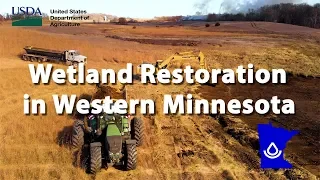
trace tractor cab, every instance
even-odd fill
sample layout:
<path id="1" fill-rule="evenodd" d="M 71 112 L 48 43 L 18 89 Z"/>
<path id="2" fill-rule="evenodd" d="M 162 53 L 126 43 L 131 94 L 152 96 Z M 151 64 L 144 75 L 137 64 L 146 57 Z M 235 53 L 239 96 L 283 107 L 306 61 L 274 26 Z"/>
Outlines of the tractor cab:
<path id="1" fill-rule="evenodd" d="M 98 115 L 92 115 L 94 114 L 87 115 L 84 121 L 86 128 L 87 132 L 91 132 L 95 134 L 96 136 L 100 136 L 103 129 L 106 129 L 107 131 L 106 133 L 110 135 L 115 135 L 126 136 L 124 137 L 130 136 L 131 127 L 130 126 L 130 115 L 126 115 L 114 114 L 110 115 L 106 113 L 102 113 Z"/>
<path id="2" fill-rule="evenodd" d="M 109 129 L 109 126 L 113 126 L 117 128 L 120 132 L 121 135 L 125 135 L 126 133 L 130 132 L 130 126 L 128 116 L 117 114 L 109 115 L 105 113 L 102 114 L 104 115 L 101 115 L 99 119 L 100 119 L 100 128 L 104 129 L 105 128 Z"/>

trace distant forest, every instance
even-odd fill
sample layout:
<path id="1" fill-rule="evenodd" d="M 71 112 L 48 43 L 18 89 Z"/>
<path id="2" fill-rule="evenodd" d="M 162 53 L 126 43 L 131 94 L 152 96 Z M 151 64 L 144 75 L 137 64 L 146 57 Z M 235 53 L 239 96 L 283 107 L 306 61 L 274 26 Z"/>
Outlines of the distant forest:
<path id="1" fill-rule="evenodd" d="M 290 24 L 310 27 L 313 28 L 320 28 L 320 2 L 312 6 L 307 4 L 303 4 L 281 3 L 283 4 L 267 5 L 255 10 L 256 9 L 249 9 L 247 13 L 241 13 L 233 14 L 235 13 L 215 14 L 208 14 L 207 21 L 211 22 L 216 21 L 259 21 L 274 22 Z"/>

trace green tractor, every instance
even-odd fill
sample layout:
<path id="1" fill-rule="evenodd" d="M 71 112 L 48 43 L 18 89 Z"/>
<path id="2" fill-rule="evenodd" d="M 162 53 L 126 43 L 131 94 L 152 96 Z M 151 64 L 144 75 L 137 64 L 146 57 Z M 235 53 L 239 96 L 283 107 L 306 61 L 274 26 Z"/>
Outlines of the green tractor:
<path id="1" fill-rule="evenodd" d="M 136 168 L 137 160 L 137 151 L 136 147 L 142 145 L 143 141 L 143 123 L 140 118 L 135 117 L 131 120 L 126 116 L 118 115 L 120 114 L 109 115 L 103 113 L 99 115 L 90 115 L 85 117 L 84 120 L 76 120 L 73 127 L 72 144 L 73 147 L 80 150 L 87 147 L 89 151 L 87 159 L 89 165 L 88 170 L 93 174 L 99 171 L 102 167 L 112 165 L 121 165 L 126 170 L 132 170 Z"/>
<path id="2" fill-rule="evenodd" d="M 132 118 L 128 115 L 113 114 L 109 115 L 103 111 L 102 113 L 97 115 L 91 114 L 83 116 L 77 119 L 73 125 L 72 144 L 73 149 L 78 150 L 83 158 L 81 161 L 82 167 L 87 169 L 89 173 L 96 174 L 101 168 L 115 165 L 125 170 L 135 170 L 137 163 L 137 147 L 142 145 L 143 141 L 144 133 L 143 121 L 139 118 L 135 117 Z"/>

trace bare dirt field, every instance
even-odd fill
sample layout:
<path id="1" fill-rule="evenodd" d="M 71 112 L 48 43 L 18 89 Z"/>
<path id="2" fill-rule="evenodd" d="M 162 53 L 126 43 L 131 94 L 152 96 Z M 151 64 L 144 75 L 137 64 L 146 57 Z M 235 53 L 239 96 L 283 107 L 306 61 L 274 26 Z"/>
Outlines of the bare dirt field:
<path id="1" fill-rule="evenodd" d="M 0 118 L 1 122 L 0 135 L 0 179 L 104 179 L 108 178 L 123 179 L 269 179 L 315 179 L 320 176 L 319 143 L 320 116 L 319 107 L 320 83 L 319 78 L 313 78 L 320 76 L 320 30 L 274 23 L 251 22 L 225 22 L 216 28 L 213 23 L 207 29 L 204 22 L 180 23 L 180 24 L 165 23 L 151 24 L 130 24 L 125 26 L 108 24 L 84 24 L 79 27 L 53 27 L 25 28 L 11 27 L 9 23 L 0 25 Z M 236 85 L 228 86 L 221 84 L 215 87 L 192 85 L 143 85 L 137 81 L 127 87 L 129 99 L 154 99 L 157 104 L 162 104 L 164 94 L 186 94 L 190 93 L 199 98 L 221 98 L 225 100 L 232 98 L 251 98 L 255 99 L 266 98 L 276 95 L 282 98 L 290 98 L 296 102 L 296 115 L 276 117 L 270 114 L 266 116 L 214 116 L 196 115 L 192 116 L 172 115 L 168 116 L 162 115 L 162 106 L 157 106 L 157 115 L 142 117 L 146 126 L 146 143 L 138 149 L 138 166 L 136 170 L 127 172 L 112 167 L 107 170 L 103 170 L 94 177 L 87 174 L 80 168 L 73 166 L 74 157 L 68 147 L 68 138 L 73 122 L 72 117 L 66 115 L 60 116 L 56 115 L 51 94 L 73 94 L 94 93 L 95 87 L 91 85 L 57 85 L 53 83 L 49 85 L 33 85 L 29 73 L 28 64 L 17 57 L 27 45 L 59 50 L 76 49 L 88 58 L 88 68 L 112 68 L 116 70 L 125 67 L 127 63 L 139 64 L 143 62 L 154 62 L 158 59 L 164 59 L 176 52 L 195 50 L 201 50 L 205 55 L 209 68 L 235 68 L 240 65 L 254 64 L 256 68 L 282 68 L 291 73 L 287 85 L 248 85 L 242 86 Z M 287 145 L 286 158 L 296 167 L 291 170 L 261 170 L 259 166 L 259 157 L 257 151 L 257 141 L 256 124 L 270 121 L 289 129 L 296 129 L 301 132 Z M 27 116 L 23 115 L 23 96 L 26 92 L 34 99 L 41 98 L 47 101 L 47 115 Z M 178 42 L 196 42 L 194 46 L 186 46 Z M 67 67 L 56 64 L 55 67 Z"/>

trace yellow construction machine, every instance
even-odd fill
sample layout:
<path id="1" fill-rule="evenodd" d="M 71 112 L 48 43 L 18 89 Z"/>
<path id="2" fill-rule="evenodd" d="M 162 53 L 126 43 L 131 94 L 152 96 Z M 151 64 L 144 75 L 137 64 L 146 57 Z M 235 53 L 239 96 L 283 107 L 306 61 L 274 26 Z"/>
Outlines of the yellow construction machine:
<path id="1" fill-rule="evenodd" d="M 156 64 L 154 64 L 156 70 L 155 71 L 156 74 L 160 69 L 165 69 L 169 67 L 170 63 L 172 63 L 172 61 L 187 61 L 194 60 L 198 61 L 199 65 L 201 69 L 207 69 L 207 65 L 205 60 L 204 55 L 201 51 L 191 51 L 187 52 L 176 52 L 176 53 L 165 60 L 157 60 Z M 139 65 L 138 68 L 138 73 L 140 73 L 140 66 L 142 65 Z"/>

